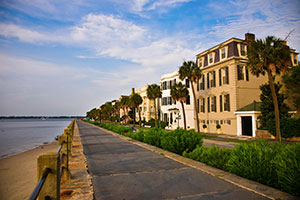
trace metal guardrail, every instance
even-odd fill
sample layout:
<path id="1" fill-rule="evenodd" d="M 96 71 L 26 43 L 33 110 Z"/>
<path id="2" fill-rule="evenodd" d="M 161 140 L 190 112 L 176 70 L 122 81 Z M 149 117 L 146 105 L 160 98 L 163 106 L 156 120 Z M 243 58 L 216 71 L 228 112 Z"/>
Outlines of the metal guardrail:
<path id="1" fill-rule="evenodd" d="M 39 179 L 37 184 L 30 197 L 29 196 L 29 200 L 35 200 L 39 197 L 44 185 L 47 180 L 47 178 L 50 174 L 54 174 L 56 178 L 57 181 L 56 188 L 57 197 L 51 197 L 48 195 L 44 196 L 44 200 L 51 199 L 59 199 L 60 183 L 62 179 L 64 172 L 67 173 L 69 172 L 69 165 L 70 149 L 73 135 L 74 127 L 74 119 L 68 127 L 67 132 L 65 128 L 64 135 L 59 136 L 60 141 L 60 145 L 55 153 L 54 156 L 56 155 L 55 160 L 57 162 L 57 166 L 56 164 L 53 170 L 51 167 L 47 167 L 44 169 L 40 179 Z M 38 169 L 40 164 L 39 163 L 39 158 L 38 161 Z M 66 146 L 65 148 L 63 147 Z"/>

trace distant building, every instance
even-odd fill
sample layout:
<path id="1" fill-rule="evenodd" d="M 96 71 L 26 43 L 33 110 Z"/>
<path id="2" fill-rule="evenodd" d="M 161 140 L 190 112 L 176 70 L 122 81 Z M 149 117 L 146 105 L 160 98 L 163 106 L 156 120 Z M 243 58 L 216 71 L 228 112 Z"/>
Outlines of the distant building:
<path id="1" fill-rule="evenodd" d="M 251 108 L 251 104 L 255 101 L 258 102 L 259 100 L 260 91 L 259 86 L 268 81 L 267 76 L 256 77 L 250 73 L 246 65 L 247 59 L 247 41 L 255 39 L 255 35 L 250 33 L 245 33 L 245 39 L 232 38 L 196 55 L 196 60 L 197 64 L 202 70 L 202 77 L 197 85 L 197 104 L 199 108 L 199 112 L 200 130 L 205 123 L 210 133 L 217 133 L 216 125 L 220 124 L 223 133 L 231 135 L 244 135 L 255 136 L 257 114 L 256 116 L 257 110 L 244 110 Z M 296 50 L 291 50 L 291 61 L 292 65 L 298 65 L 298 60 Z"/>
<path id="2" fill-rule="evenodd" d="M 150 120 L 152 117 L 153 119 L 155 118 L 154 107 L 154 101 L 149 99 L 148 100 L 147 93 L 147 89 L 148 85 L 145 85 L 140 88 L 136 89 L 136 91 L 135 92 L 139 94 L 142 97 L 143 101 L 143 102 L 139 107 L 141 115 L 141 120 L 146 122 Z M 137 110 L 136 111 L 136 121 L 139 121 L 139 114 Z"/>
<path id="3" fill-rule="evenodd" d="M 161 119 L 164 121 L 168 122 L 169 126 L 167 128 L 171 129 L 175 129 L 179 127 L 184 127 L 182 109 L 182 107 L 180 103 L 172 100 L 170 92 L 171 90 L 172 85 L 173 85 L 177 82 L 181 82 L 187 85 L 190 94 L 188 98 L 186 103 L 184 103 L 185 110 L 186 116 L 187 128 L 190 129 L 194 128 L 195 126 L 193 103 L 192 92 L 187 79 L 183 81 L 179 79 L 178 71 L 172 73 L 163 75 L 160 80 L 161 90 L 162 90 L 161 107 Z"/>

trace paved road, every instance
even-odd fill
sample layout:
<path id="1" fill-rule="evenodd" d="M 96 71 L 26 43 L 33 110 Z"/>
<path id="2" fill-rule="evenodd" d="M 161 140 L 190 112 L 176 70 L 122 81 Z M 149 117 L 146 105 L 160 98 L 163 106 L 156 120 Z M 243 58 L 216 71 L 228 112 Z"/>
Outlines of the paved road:
<path id="1" fill-rule="evenodd" d="M 213 199 L 241 199 L 245 200 L 250 199 L 266 199 L 266 198 L 205 173 L 172 160 L 124 140 L 109 133 L 84 122 L 78 121 L 78 125 L 82 142 L 88 165 L 89 173 L 91 174 L 96 200 L 103 199 L 107 200 L 112 199 L 128 199 L 144 200 L 153 199 L 157 200 L 162 199 L 180 199 L 184 200 Z"/>

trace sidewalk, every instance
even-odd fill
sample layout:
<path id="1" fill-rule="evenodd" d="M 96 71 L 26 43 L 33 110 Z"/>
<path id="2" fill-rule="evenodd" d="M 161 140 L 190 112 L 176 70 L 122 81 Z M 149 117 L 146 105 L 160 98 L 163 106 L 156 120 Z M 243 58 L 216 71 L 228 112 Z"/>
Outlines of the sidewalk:
<path id="1" fill-rule="evenodd" d="M 99 128 L 84 122 L 78 121 L 78 125 L 82 142 L 88 165 L 89 172 L 92 178 L 95 195 L 95 199 L 191 199 L 269 199 L 272 195 L 276 198 L 288 199 L 289 195 L 268 187 L 239 177 L 205 165 L 146 144 L 135 141 Z M 241 179 L 243 183 L 248 181 L 252 187 L 248 188 L 240 184 L 225 178 L 231 175 L 233 179 Z M 213 169 L 213 173 L 208 171 Z M 262 192 L 263 190 L 267 195 Z"/>

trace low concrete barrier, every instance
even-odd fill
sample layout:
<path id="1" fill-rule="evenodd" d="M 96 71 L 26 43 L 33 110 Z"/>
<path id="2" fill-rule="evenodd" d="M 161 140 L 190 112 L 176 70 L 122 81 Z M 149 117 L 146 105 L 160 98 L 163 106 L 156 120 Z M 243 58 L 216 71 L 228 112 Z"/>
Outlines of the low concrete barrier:
<path id="1" fill-rule="evenodd" d="M 60 200 L 60 184 L 61 180 L 66 180 L 70 179 L 69 164 L 69 159 L 71 155 L 71 151 L 72 143 L 74 128 L 75 120 L 73 120 L 65 130 L 63 135 L 58 136 L 58 143 L 59 147 L 57 152 L 48 152 L 43 154 L 38 157 L 37 162 L 37 184 L 32 194 L 28 200 L 43 199 Z"/>

